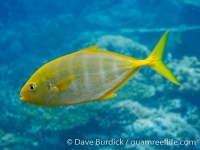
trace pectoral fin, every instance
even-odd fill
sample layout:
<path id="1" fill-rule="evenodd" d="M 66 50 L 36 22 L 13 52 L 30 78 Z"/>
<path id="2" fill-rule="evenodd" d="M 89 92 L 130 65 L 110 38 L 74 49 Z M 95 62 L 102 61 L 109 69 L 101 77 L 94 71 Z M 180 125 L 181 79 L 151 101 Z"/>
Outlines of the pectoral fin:
<path id="1" fill-rule="evenodd" d="M 74 76 L 70 76 L 68 77 L 67 77 L 62 80 L 55 85 L 52 89 L 53 91 L 57 91 L 61 92 L 65 90 L 66 88 L 67 90 L 67 88 L 71 82 L 74 78 Z"/>
<path id="2" fill-rule="evenodd" d="M 113 97 L 118 96 L 114 93 L 110 93 L 112 94 L 107 94 L 101 97 L 100 100 L 106 100 L 111 98 L 115 98 Z"/>
<path id="3" fill-rule="evenodd" d="M 55 92 L 59 92 L 59 89 L 57 87 L 53 87 L 51 90 Z"/>

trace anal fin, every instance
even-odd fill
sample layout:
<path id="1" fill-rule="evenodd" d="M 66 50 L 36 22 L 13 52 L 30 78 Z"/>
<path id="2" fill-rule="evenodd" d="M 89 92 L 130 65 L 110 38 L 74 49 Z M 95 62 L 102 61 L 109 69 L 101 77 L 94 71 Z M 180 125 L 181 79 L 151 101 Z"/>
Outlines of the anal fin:
<path id="1" fill-rule="evenodd" d="M 114 93 L 109 93 L 111 94 L 107 94 L 99 98 L 99 100 L 105 100 L 116 97 L 117 95 Z"/>

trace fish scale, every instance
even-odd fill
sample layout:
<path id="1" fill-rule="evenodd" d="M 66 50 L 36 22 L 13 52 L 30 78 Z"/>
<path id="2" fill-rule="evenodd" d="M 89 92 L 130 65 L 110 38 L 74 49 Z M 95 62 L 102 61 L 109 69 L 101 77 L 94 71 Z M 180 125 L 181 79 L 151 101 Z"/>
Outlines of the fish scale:
<path id="1" fill-rule="evenodd" d="M 124 74 L 125 69 L 120 68 L 120 71 L 117 71 L 121 73 L 119 75 L 116 79 L 116 72 L 116 68 L 113 68 L 113 62 L 121 64 L 122 60 L 126 61 L 121 58 L 116 59 L 115 57 L 112 57 L 108 59 L 109 56 L 104 57 L 98 56 L 100 55 L 96 53 L 94 54 L 82 54 L 82 57 L 78 56 L 73 58 L 73 61 L 76 61 L 76 67 L 79 66 L 83 65 L 81 69 L 77 70 L 74 74 L 74 76 L 77 76 L 74 81 L 77 87 L 79 87 L 76 91 L 74 88 L 74 91 L 70 84 L 69 87 L 73 92 L 70 93 L 70 95 L 68 91 L 68 96 L 75 101 L 80 101 L 85 99 L 89 100 L 91 100 L 87 98 L 92 98 L 92 95 L 96 96 L 99 93 L 104 92 L 108 92 L 106 91 L 110 89 L 107 87 L 110 87 L 115 83 L 117 78 L 119 78 L 120 75 Z M 104 66 L 107 64 L 110 63 L 110 65 L 108 65 L 104 68 L 101 67 Z M 77 99 L 77 95 L 79 95 L 80 99 Z M 124 64 L 124 68 L 125 68 L 126 64 L 125 62 Z M 90 85 L 92 86 L 86 86 L 86 84 Z M 105 73 L 105 76 L 102 75 L 102 71 L 104 75 Z M 80 73 L 82 75 L 79 77 Z M 96 63 L 91 63 L 91 62 L 95 62 Z M 105 81 L 102 79 L 105 78 Z M 84 58 L 88 57 L 87 58 L 87 59 Z M 64 92 L 63 95 L 65 95 Z M 127 63 L 128 64 L 131 62 Z M 74 93 L 76 92 L 77 94 Z"/>

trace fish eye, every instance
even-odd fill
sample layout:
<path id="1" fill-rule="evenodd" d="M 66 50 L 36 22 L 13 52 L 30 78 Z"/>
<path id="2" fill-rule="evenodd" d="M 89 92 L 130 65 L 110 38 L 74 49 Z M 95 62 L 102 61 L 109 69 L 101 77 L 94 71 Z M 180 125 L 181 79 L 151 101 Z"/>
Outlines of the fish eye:
<path id="1" fill-rule="evenodd" d="M 29 87 L 30 91 L 33 92 L 35 91 L 35 85 L 34 84 L 30 84 Z"/>

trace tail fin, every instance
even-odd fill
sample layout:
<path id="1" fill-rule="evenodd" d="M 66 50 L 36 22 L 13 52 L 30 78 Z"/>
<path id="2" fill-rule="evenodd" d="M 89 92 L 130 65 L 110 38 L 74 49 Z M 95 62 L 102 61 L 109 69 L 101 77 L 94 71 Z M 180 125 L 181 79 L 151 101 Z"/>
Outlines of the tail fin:
<path id="1" fill-rule="evenodd" d="M 169 31 L 167 31 L 162 37 L 152 52 L 147 58 L 146 60 L 151 62 L 153 62 L 149 64 L 150 67 L 159 73 L 172 82 L 179 85 L 180 84 L 176 77 L 173 74 L 170 70 L 164 63 L 162 60 L 162 58 L 166 44 L 166 43 L 168 36 Z"/>

